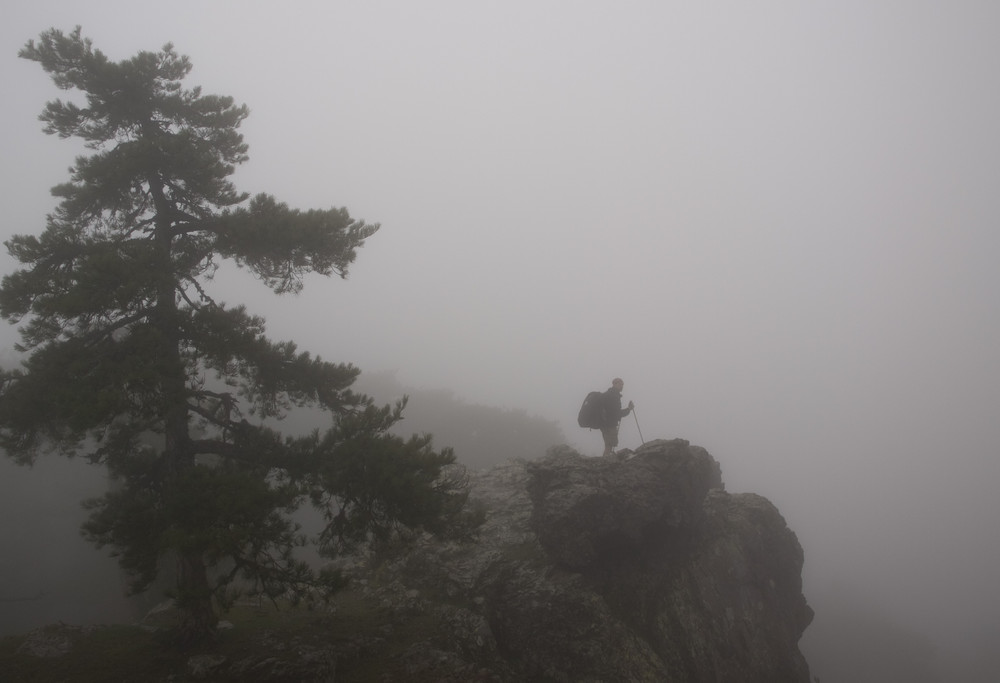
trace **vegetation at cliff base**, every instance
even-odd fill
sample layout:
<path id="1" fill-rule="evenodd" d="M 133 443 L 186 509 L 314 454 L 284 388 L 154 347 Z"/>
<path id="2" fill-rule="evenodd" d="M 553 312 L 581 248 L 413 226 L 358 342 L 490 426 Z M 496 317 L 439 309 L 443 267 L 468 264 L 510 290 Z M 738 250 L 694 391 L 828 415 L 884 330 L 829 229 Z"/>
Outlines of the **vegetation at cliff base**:
<path id="1" fill-rule="evenodd" d="M 337 681 L 421 680 L 407 669 L 407 651 L 417 651 L 440 627 L 432 613 L 403 619 L 392 618 L 376 599 L 368 598 L 357 587 L 339 592 L 330 608 L 315 609 L 268 604 L 235 606 L 226 616 L 226 626 L 211 643 L 180 647 L 170 636 L 170 631 L 154 630 L 137 625 L 119 625 L 84 627 L 51 625 L 29 634 L 0 638 L 0 668 L 10 680 L 43 683 L 71 680 L 80 683 L 103 683 L 109 680 L 142 681 L 171 680 L 175 681 L 212 680 L 218 683 L 287 680 L 309 680 L 335 672 Z M 33 653 L 32 646 L 43 650 L 48 643 L 48 657 Z M 57 654 L 51 648 L 61 646 L 65 650 Z"/>

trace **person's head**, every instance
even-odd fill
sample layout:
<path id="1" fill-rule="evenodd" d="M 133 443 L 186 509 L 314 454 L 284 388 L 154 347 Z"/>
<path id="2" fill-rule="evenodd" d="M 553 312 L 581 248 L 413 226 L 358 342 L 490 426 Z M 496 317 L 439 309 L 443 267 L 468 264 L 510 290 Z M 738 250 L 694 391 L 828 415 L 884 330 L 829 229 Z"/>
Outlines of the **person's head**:
<path id="1" fill-rule="evenodd" d="M 619 392 L 623 391 L 624 383 L 621 378 L 614 378 L 612 382 L 612 387 Z"/>

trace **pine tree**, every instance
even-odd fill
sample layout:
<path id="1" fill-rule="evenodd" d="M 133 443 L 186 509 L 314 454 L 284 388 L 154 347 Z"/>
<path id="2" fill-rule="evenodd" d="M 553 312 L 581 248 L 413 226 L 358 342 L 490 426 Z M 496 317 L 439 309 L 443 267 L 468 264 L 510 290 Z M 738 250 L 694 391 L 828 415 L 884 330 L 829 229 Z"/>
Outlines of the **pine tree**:
<path id="1" fill-rule="evenodd" d="M 247 197 L 228 180 L 249 149 L 238 130 L 249 110 L 231 99 L 181 87 L 192 65 L 170 45 L 114 63 L 77 30 L 67 35 L 53 28 L 25 45 L 19 56 L 38 63 L 60 88 L 81 94 L 75 101 L 52 100 L 40 116 L 45 133 L 82 139 L 92 154 L 76 158 L 69 181 L 52 189 L 59 202 L 40 236 L 17 235 L 5 244 L 22 268 L 4 277 L 0 289 L 0 316 L 21 326 L 23 365 L 0 376 L 0 445 L 18 462 L 29 465 L 40 453 L 53 450 L 106 467 L 116 484 L 108 494 L 87 504 L 91 512 L 83 533 L 99 546 L 110 545 L 138 593 L 150 587 L 165 559 L 176 560 L 176 603 L 185 615 L 182 633 L 188 639 L 207 638 L 237 587 L 276 597 L 335 587 L 336 577 L 316 573 L 293 555 L 304 539 L 286 514 L 309 500 L 324 510 L 328 524 L 321 538 L 328 548 L 390 533 L 400 525 L 439 530 L 458 515 L 465 501 L 463 479 L 450 474 L 451 450 L 434 451 L 428 436 L 404 440 L 387 433 L 406 403 L 381 407 L 349 388 L 360 371 L 352 365 L 331 363 L 265 336 L 264 320 L 240 306 L 229 307 L 210 296 L 210 280 L 222 260 L 246 269 L 277 293 L 298 292 L 307 273 L 345 277 L 357 251 L 380 226 L 353 219 L 345 209 L 297 211 L 267 195 Z M 265 424 L 299 406 L 321 407 L 331 414 L 330 430 L 302 437 L 284 436 Z"/>

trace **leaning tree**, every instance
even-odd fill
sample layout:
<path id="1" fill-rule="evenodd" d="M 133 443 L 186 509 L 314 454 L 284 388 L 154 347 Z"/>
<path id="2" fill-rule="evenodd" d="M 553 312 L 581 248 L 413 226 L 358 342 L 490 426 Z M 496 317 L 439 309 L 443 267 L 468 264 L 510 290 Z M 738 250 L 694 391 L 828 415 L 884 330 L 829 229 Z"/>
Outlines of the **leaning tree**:
<path id="1" fill-rule="evenodd" d="M 148 589 L 162 568 L 176 562 L 175 600 L 184 615 L 182 634 L 192 640 L 212 634 L 218 613 L 238 590 L 293 596 L 335 586 L 338 577 L 315 571 L 295 556 L 304 536 L 288 514 L 307 501 L 322 509 L 327 523 L 318 541 L 329 549 L 403 527 L 440 531 L 458 516 L 466 499 L 462 477 L 450 475 L 451 450 L 434 451 L 428 435 L 403 440 L 388 433 L 406 402 L 380 407 L 349 388 L 360 371 L 352 365 L 331 363 L 265 336 L 264 321 L 241 306 L 228 306 L 211 296 L 211 278 L 223 260 L 249 271 L 277 293 L 297 292 L 308 273 L 345 276 L 357 250 L 380 226 L 354 219 L 343 209 L 298 211 L 265 194 L 251 197 L 236 190 L 228 178 L 247 157 L 247 146 L 238 130 L 249 110 L 232 100 L 181 86 L 192 65 L 170 45 L 116 63 L 94 48 L 78 28 L 68 35 L 53 28 L 25 45 L 19 56 L 38 63 L 59 88 L 76 92 L 75 101 L 50 101 L 40 116 L 46 133 L 82 139 L 90 153 L 76 158 L 69 181 L 52 189 L 59 202 L 40 235 L 15 235 L 5 245 L 22 267 L 4 277 L 0 289 L 0 315 L 20 327 L 23 364 L 0 375 L 0 445 L 18 462 L 29 465 L 42 451 L 81 456 L 108 469 L 115 484 L 103 497 L 91 501 L 83 533 L 98 546 L 110 546 L 129 576 L 134 593 Z M 326 432 L 291 436 L 275 431 L 273 419 L 299 407 L 322 408 L 332 417 Z"/>

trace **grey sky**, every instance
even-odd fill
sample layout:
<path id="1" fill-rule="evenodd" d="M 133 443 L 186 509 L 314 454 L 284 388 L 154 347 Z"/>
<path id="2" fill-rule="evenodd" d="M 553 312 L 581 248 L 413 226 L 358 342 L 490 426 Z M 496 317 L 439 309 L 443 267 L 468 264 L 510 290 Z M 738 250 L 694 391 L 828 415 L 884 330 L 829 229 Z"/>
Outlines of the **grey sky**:
<path id="1" fill-rule="evenodd" d="M 299 297 L 278 300 L 240 274 L 219 277 L 218 293 L 267 316 L 272 336 L 368 370 L 396 369 L 404 383 L 453 389 L 469 401 L 519 408 L 557 420 L 584 452 L 599 453 L 599 438 L 574 427 L 582 396 L 621 375 L 646 439 L 682 437 L 707 448 L 721 463 L 729 490 L 761 492 L 778 505 L 806 548 L 806 589 L 835 581 L 862 584 L 903 619 L 956 635 L 1000 611 L 994 576 L 1000 557 L 1000 359 L 1000 190 L 999 4 L 985 2 L 690 3 L 672 2 L 184 2 L 172 3 L 8 2 L 0 30 L 5 206 L 2 236 L 42 230 L 51 186 L 65 180 L 75 144 L 42 135 L 36 118 L 45 101 L 60 95 L 36 65 L 14 58 L 20 46 L 52 25 L 69 31 L 77 24 L 114 60 L 170 42 L 196 66 L 189 82 L 249 104 L 252 113 L 244 127 L 252 160 L 236 176 L 241 190 L 270 192 L 297 208 L 347 206 L 353 215 L 384 225 L 360 253 L 347 282 L 313 279 Z M 639 446 L 634 420 L 623 422 L 622 445 Z M 6 348 L 15 335 L 0 330 Z"/>

